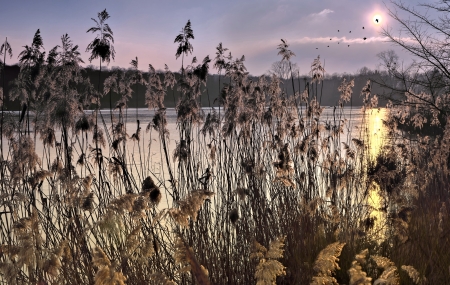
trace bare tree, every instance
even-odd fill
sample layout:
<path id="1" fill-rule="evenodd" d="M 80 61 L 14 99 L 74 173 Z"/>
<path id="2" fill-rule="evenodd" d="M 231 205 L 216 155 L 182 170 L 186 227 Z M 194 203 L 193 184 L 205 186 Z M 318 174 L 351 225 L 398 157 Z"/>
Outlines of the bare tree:
<path id="1" fill-rule="evenodd" d="M 390 1 L 394 5 L 394 9 L 388 9 L 389 14 L 400 26 L 399 36 L 395 36 L 391 29 L 383 29 L 382 35 L 388 37 L 390 41 L 399 46 L 417 58 L 417 60 L 414 64 L 425 71 L 433 69 L 437 69 L 448 78 L 450 78 L 450 69 L 449 71 L 450 60 L 448 47 L 450 43 L 450 18 L 448 14 L 450 11 L 450 3 L 445 0 L 441 0 L 436 4 L 420 4 L 419 7 L 424 7 L 438 12 L 442 14 L 436 19 L 430 18 L 429 13 L 420 11 L 413 7 L 407 6 L 402 2 L 398 1 Z M 400 17 L 398 10 L 408 13 L 411 18 L 405 19 Z"/>
<path id="2" fill-rule="evenodd" d="M 450 91 L 450 15 L 450 2 L 446 0 L 441 0 L 433 4 L 420 4 L 416 7 L 411 7 L 400 1 L 391 1 L 392 8 L 387 7 L 389 16 L 401 26 L 397 36 L 392 29 L 384 28 L 381 34 L 389 39 L 389 41 L 398 46 L 414 57 L 413 63 L 406 65 L 400 64 L 398 57 L 393 51 L 386 51 L 378 55 L 382 62 L 381 64 L 388 73 L 389 77 L 376 81 L 380 85 L 387 88 L 392 92 L 383 95 L 394 104 L 419 107 L 435 115 L 442 127 L 445 125 L 446 118 L 450 111 L 450 105 L 443 95 Z M 438 16 L 434 18 L 430 16 L 430 11 L 437 12 Z M 406 13 L 407 18 L 402 17 L 399 13 Z M 418 9 L 425 8 L 425 10 Z"/>
<path id="3" fill-rule="evenodd" d="M 272 64 L 270 70 L 267 72 L 271 75 L 273 74 L 282 79 L 287 80 L 290 78 L 291 73 L 289 63 L 288 61 L 277 61 L 273 63 Z M 297 77 L 299 73 L 299 68 L 297 64 L 298 63 L 291 63 L 292 71 L 294 77 Z"/>

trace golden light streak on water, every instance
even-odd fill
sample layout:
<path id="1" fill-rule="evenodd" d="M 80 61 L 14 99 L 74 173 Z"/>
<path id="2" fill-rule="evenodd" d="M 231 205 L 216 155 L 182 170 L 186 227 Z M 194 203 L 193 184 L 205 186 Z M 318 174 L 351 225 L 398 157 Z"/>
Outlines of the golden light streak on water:
<path id="1" fill-rule="evenodd" d="M 367 138 L 369 145 L 369 160 L 374 160 L 380 152 L 383 145 L 383 141 L 386 135 L 386 130 L 383 125 L 383 121 L 386 117 L 386 109 L 374 109 L 368 111 L 367 122 Z M 370 218 L 374 218 L 374 225 L 369 234 L 376 240 L 379 242 L 383 241 L 385 234 L 384 226 L 386 218 L 386 214 L 379 209 L 382 208 L 382 203 L 380 193 L 380 187 L 377 183 L 373 182 L 371 183 L 369 191 L 368 203 L 373 209 L 370 214 Z"/>
<path id="2" fill-rule="evenodd" d="M 386 130 L 383 125 L 383 121 L 386 117 L 386 109 L 374 109 L 368 111 L 368 138 L 370 147 L 369 151 L 370 159 L 375 159 L 379 153 L 383 143 L 383 140 L 386 134 Z"/>
<path id="3" fill-rule="evenodd" d="M 386 214 L 382 211 L 380 209 L 382 206 L 381 196 L 379 195 L 380 187 L 377 183 L 373 182 L 370 187 L 368 201 L 369 205 L 373 208 L 370 214 L 370 218 L 373 219 L 373 227 L 368 234 L 371 236 L 372 240 L 376 240 L 379 244 L 384 240 L 385 234 L 385 230 Z"/>

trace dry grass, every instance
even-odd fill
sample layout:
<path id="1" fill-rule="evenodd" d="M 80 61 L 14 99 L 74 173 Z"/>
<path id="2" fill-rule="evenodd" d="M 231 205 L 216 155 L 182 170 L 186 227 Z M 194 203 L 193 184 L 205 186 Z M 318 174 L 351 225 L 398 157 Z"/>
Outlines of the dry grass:
<path id="1" fill-rule="evenodd" d="M 338 90 L 340 95 L 333 117 L 324 117 L 319 86 L 325 72 L 318 57 L 312 64 L 312 77 L 306 89 L 296 91 L 294 96 L 285 96 L 279 78 L 262 76 L 257 80 L 250 79 L 244 65 L 245 58 L 224 57 L 220 52 L 226 50 L 220 45 L 215 65 L 224 70 L 227 84 L 221 87 L 220 109 L 200 109 L 200 97 L 205 91 L 210 58 L 184 66 L 181 74 L 173 74 L 166 66 L 165 73 L 157 73 L 152 66 L 148 75 L 144 74 L 147 106 L 155 112 L 152 120 L 137 123 L 137 128 L 127 129 L 126 103 L 133 94 L 137 75 L 131 71 L 118 70 L 106 80 L 104 94 L 114 93 L 120 96 L 109 126 L 101 114 L 98 126 L 84 109 L 99 96 L 76 67 L 40 65 L 21 69 L 21 78 L 33 71 L 34 98 L 33 117 L 6 116 L 4 133 L 8 138 L 0 165 L 1 185 L 0 214 L 1 232 L 0 265 L 1 279 L 9 284 L 305 284 L 378 284 L 444 284 L 448 279 L 449 254 L 441 249 L 449 246 L 448 234 L 450 229 L 448 184 L 449 124 L 444 129 L 443 137 L 418 137 L 414 140 L 400 135 L 393 120 L 386 121 L 391 134 L 384 150 L 374 161 L 369 161 L 370 138 L 365 129 L 368 116 L 378 102 L 368 83 L 361 92 L 365 103 L 362 109 L 363 120 L 360 137 L 343 134 L 350 127 L 344 117 L 344 105 L 353 95 L 353 81 L 344 80 Z M 176 106 L 177 144 L 171 150 L 164 98 L 171 88 L 178 88 L 183 94 Z M 373 207 L 368 200 L 373 183 L 379 185 L 380 208 L 388 218 L 379 222 L 386 232 L 375 240 Z M 59 105 L 69 94 L 73 100 L 63 110 L 43 108 L 48 104 Z M 284 61 L 294 56 L 284 40 L 279 49 Z M 160 157 L 152 157 L 150 147 L 156 143 L 160 148 Z M 26 131 L 25 123 L 32 125 L 36 133 Z M 416 117 L 412 119 L 419 127 L 422 121 Z M 140 124 L 147 124 L 146 132 L 141 131 Z M 38 154 L 36 144 L 43 146 Z"/>

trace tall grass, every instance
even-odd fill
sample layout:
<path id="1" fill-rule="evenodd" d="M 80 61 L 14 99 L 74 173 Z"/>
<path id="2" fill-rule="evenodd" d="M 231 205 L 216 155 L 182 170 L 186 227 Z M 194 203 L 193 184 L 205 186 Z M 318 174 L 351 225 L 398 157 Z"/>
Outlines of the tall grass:
<path id="1" fill-rule="evenodd" d="M 359 137 L 344 136 L 350 127 L 344 116 L 344 104 L 353 97 L 352 83 L 344 81 L 338 91 L 342 94 L 332 117 L 323 117 L 320 103 L 323 68 L 318 57 L 313 63 L 311 80 L 303 90 L 296 90 L 292 97 L 282 91 L 280 80 L 275 76 L 251 80 L 245 67 L 245 57 L 222 57 L 225 50 L 220 43 L 215 64 L 227 76 L 219 98 L 220 108 L 201 109 L 200 98 L 205 90 L 211 60 L 207 57 L 198 64 L 195 57 L 189 65 L 184 66 L 184 50 L 181 74 L 173 74 L 166 65 L 165 73 L 159 73 L 150 65 L 148 75 L 144 75 L 147 105 L 154 113 L 152 121 L 143 121 L 137 116 L 137 130 L 127 128 L 127 102 L 134 92 L 135 70 L 117 71 L 108 78 L 100 95 L 75 65 L 42 63 L 36 66 L 35 87 L 34 137 L 22 135 L 17 116 L 8 113 L 2 129 L 7 140 L 5 156 L 0 165 L 4 189 L 1 195 L 0 270 L 2 280 L 8 284 L 280 284 L 342 284 L 371 284 L 407 282 L 443 284 L 448 276 L 449 255 L 441 250 L 448 242 L 448 193 L 442 186 L 447 184 L 447 162 L 442 168 L 443 159 L 448 157 L 447 141 L 427 138 L 414 142 L 398 136 L 394 127 L 385 150 L 373 161 L 369 160 L 369 135 L 364 120 Z M 121 95 L 107 127 L 97 129 L 96 114 L 85 109 L 101 95 L 113 93 Z M 373 238 L 373 208 L 368 199 L 375 183 L 379 186 L 379 195 L 388 218 L 380 222 L 386 233 L 378 240 Z M 169 134 L 164 98 L 174 86 L 183 93 L 176 106 L 177 134 Z M 363 117 L 376 108 L 376 96 L 370 92 L 370 81 L 360 94 L 364 96 Z M 284 61 L 290 58 L 287 41 L 278 47 Z M 151 156 L 150 146 L 160 146 L 160 157 Z M 36 143 L 43 146 L 42 153 L 36 153 Z M 170 136 L 175 136 L 175 146 L 171 148 Z M 139 158 L 131 149 L 137 144 Z"/>

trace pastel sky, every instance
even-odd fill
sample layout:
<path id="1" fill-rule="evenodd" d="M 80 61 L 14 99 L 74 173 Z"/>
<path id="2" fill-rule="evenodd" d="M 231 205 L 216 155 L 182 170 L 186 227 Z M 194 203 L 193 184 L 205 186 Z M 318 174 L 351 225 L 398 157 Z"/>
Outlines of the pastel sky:
<path id="1" fill-rule="evenodd" d="M 291 59 L 299 65 L 301 74 L 307 73 L 313 60 L 319 55 L 328 73 L 341 72 L 353 73 L 364 66 L 374 69 L 379 63 L 377 53 L 390 49 L 396 50 L 402 60 L 411 60 L 408 54 L 404 53 L 380 35 L 382 27 L 391 29 L 397 34 L 398 26 L 387 14 L 387 7 L 394 8 L 390 1 L 368 0 L 239 0 L 218 1 L 214 0 L 158 0 L 132 0 L 122 1 L 102 0 L 94 1 L 80 0 L 74 1 L 38 0 L 0 0 L 0 40 L 4 41 L 6 36 L 13 49 L 13 58 L 6 63 L 15 63 L 23 46 L 31 44 L 34 33 L 40 28 L 46 52 L 59 43 L 62 35 L 68 33 L 74 44 L 79 45 L 85 65 L 89 64 L 89 55 L 85 50 L 87 45 L 94 39 L 95 35 L 85 32 L 95 24 L 90 18 L 97 18 L 97 13 L 106 8 L 110 16 L 108 22 L 114 33 L 116 56 L 115 61 L 111 61 L 109 67 L 118 66 L 128 68 L 132 59 L 139 57 L 139 69 L 147 70 L 150 63 L 157 69 L 163 69 L 166 63 L 173 72 L 181 68 L 181 59 L 175 60 L 176 45 L 173 40 L 190 18 L 195 38 L 192 42 L 194 49 L 193 54 L 187 58 L 188 63 L 195 55 L 200 61 L 207 55 L 214 59 L 217 45 L 221 42 L 236 58 L 245 55 L 247 70 L 254 75 L 260 75 L 267 72 L 273 62 L 282 59 L 277 54 L 277 45 L 281 43 L 280 38 L 286 39 L 296 56 Z M 376 25 L 372 19 L 378 13 L 381 17 L 381 25 Z M 408 4 L 415 6 L 418 0 L 408 0 Z M 91 63 L 98 66 L 98 60 Z"/>

